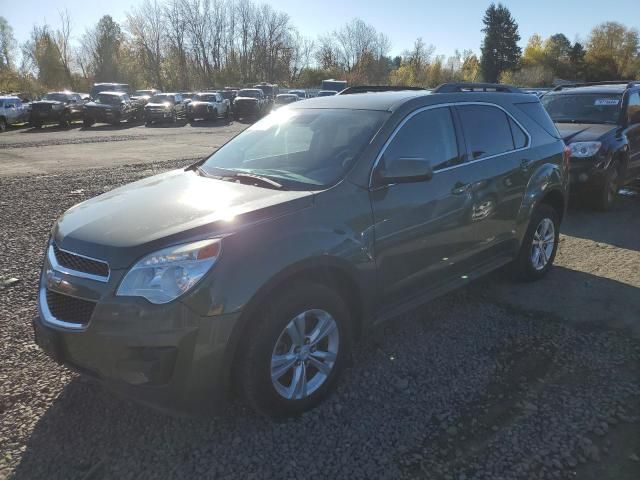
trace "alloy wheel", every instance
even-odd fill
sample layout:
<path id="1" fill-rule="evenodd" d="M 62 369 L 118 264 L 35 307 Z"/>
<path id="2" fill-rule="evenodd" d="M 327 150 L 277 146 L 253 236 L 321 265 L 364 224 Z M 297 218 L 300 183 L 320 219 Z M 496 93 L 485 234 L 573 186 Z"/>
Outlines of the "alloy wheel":
<path id="1" fill-rule="evenodd" d="M 282 331 L 273 350 L 271 358 L 271 381 L 278 394 L 288 400 L 300 400 L 309 396 L 319 389 L 327 380 L 335 365 L 338 355 L 340 342 L 338 326 L 333 316 L 324 310 L 315 309 L 303 312 L 292 319 Z"/>
<path id="2" fill-rule="evenodd" d="M 543 218 L 538 225 L 534 234 L 533 239 L 531 253 L 531 261 L 533 266 L 537 271 L 541 271 L 546 267 L 550 260 L 555 246 L 555 229 L 553 221 L 548 218 Z"/>

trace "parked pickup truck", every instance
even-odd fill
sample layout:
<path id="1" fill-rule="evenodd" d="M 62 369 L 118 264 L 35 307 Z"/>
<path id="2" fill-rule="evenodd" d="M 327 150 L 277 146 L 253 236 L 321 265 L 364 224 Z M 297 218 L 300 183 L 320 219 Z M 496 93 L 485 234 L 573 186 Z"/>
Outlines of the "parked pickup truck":
<path id="1" fill-rule="evenodd" d="M 267 101 L 262 89 L 243 89 L 239 91 L 237 96 L 234 101 L 233 106 L 234 117 L 239 118 L 251 116 L 258 118 L 264 115 L 267 110 Z"/>
<path id="2" fill-rule="evenodd" d="M 116 125 L 125 120 L 130 122 L 141 119 L 143 112 L 141 104 L 136 101 L 131 100 L 127 93 L 118 91 L 106 91 L 98 94 L 94 100 L 86 104 L 84 112 L 83 121 L 85 127 L 89 127 L 96 123 L 108 123 Z"/>
<path id="3" fill-rule="evenodd" d="M 195 95 L 187 106 L 187 118 L 189 122 L 193 122 L 199 119 L 212 120 L 216 120 L 221 117 L 228 118 L 229 114 L 229 100 L 224 99 L 220 93 L 216 92 L 203 92 Z"/>
<path id="4" fill-rule="evenodd" d="M 42 100 L 32 102 L 31 107 L 30 122 L 33 127 L 37 128 L 41 128 L 43 124 L 50 123 L 57 123 L 62 127 L 68 127 L 72 121 L 83 119 L 83 114 L 84 102 L 78 93 L 70 92 L 52 92 L 45 95 Z"/>

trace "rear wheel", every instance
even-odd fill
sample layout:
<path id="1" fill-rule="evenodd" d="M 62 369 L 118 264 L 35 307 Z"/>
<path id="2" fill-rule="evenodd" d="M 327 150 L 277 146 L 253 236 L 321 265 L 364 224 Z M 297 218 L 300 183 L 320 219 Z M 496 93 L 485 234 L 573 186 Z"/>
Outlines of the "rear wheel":
<path id="1" fill-rule="evenodd" d="M 560 223 L 557 211 L 549 205 L 541 204 L 536 209 L 531 218 L 529 226 L 522 242 L 519 254 L 513 265 L 513 273 L 518 280 L 527 281 L 533 281 L 542 278 L 552 266 L 556 255 L 559 241 L 559 231 Z"/>
<path id="2" fill-rule="evenodd" d="M 5 132 L 7 128 L 7 123 L 5 118 L 0 118 L 0 133 L 3 132 Z"/>
<path id="3" fill-rule="evenodd" d="M 290 287 L 271 302 L 256 321 L 247 331 L 248 337 L 239 373 L 239 381 L 247 401 L 258 412 L 271 417 L 285 417 L 299 414 L 316 406 L 334 387 L 347 358 L 350 342 L 350 314 L 342 298 L 335 292 L 324 285 L 308 283 Z"/>
<path id="4" fill-rule="evenodd" d="M 152 121 L 150 120 L 146 120 L 145 122 L 145 126 L 148 127 L 152 125 Z"/>
<path id="5" fill-rule="evenodd" d="M 608 211 L 612 209 L 614 205 L 620 185 L 621 178 L 620 165 L 618 161 L 612 161 L 606 173 L 604 183 L 596 199 L 596 209 L 603 211 Z"/>

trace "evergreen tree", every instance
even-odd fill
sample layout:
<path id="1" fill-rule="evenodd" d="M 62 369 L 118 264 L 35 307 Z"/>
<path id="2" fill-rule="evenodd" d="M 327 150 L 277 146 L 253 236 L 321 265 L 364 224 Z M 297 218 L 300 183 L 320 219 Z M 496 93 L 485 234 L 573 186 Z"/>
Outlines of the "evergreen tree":
<path id="1" fill-rule="evenodd" d="M 518 31 L 518 25 L 508 9 L 500 3 L 496 6 L 493 2 L 486 11 L 483 20 L 485 26 L 482 30 L 485 35 L 481 49 L 482 56 L 481 61 L 481 69 L 484 80 L 488 82 L 497 82 L 501 74 L 505 71 L 513 69 L 517 66 L 521 55 L 521 48 L 517 45 L 520 38 Z"/>

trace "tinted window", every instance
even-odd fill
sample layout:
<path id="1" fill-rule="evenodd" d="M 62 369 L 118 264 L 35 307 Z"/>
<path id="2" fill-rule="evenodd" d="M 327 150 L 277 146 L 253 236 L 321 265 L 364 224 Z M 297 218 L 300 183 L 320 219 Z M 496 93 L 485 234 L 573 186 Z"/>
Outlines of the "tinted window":
<path id="1" fill-rule="evenodd" d="M 530 118 L 552 136 L 556 138 L 561 138 L 561 137 L 553 121 L 541 103 L 537 102 L 533 103 L 528 103 L 516 104 L 516 106 L 526 114 Z"/>
<path id="2" fill-rule="evenodd" d="M 630 95 L 629 99 L 628 108 L 628 118 L 630 123 L 640 123 L 640 92 L 635 92 Z"/>
<path id="3" fill-rule="evenodd" d="M 511 129 L 514 144 L 516 149 L 523 148 L 527 146 L 527 137 L 524 132 L 513 119 L 509 117 L 509 121 Z"/>
<path id="4" fill-rule="evenodd" d="M 464 131 L 466 141 L 471 154 L 471 159 L 474 160 L 484 158 L 493 155 L 504 153 L 514 149 L 514 145 L 508 118 L 504 111 L 496 107 L 480 105 L 466 105 L 457 107 L 459 112 Z"/>
<path id="5" fill-rule="evenodd" d="M 423 158 L 431 162 L 434 171 L 459 164 L 461 160 L 458 152 L 455 131 L 450 108 L 437 108 L 419 113 L 407 121 L 398 132 L 384 154 L 384 162 L 390 162 L 399 158 Z"/>
<path id="6" fill-rule="evenodd" d="M 546 95 L 542 100 L 543 104 L 553 121 L 557 123 L 605 123 L 616 124 L 619 118 L 622 101 L 622 94 L 582 93 L 577 93 L 575 94 L 564 94 Z"/>

